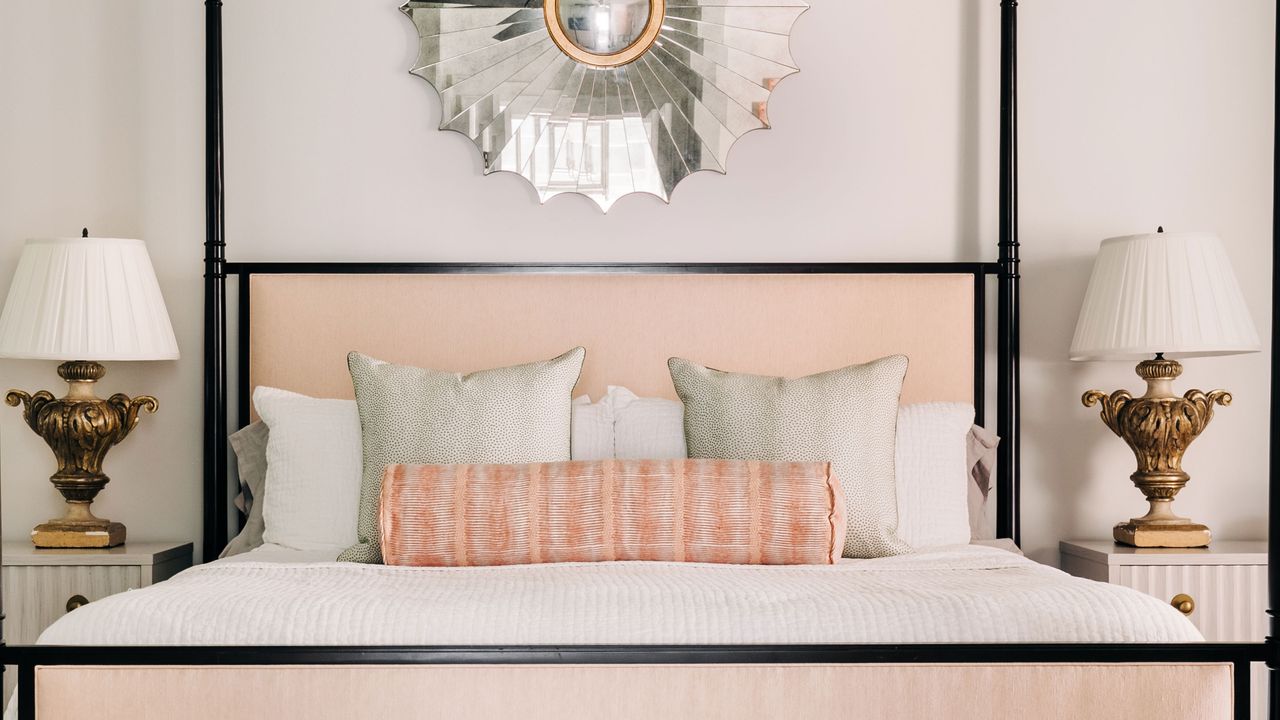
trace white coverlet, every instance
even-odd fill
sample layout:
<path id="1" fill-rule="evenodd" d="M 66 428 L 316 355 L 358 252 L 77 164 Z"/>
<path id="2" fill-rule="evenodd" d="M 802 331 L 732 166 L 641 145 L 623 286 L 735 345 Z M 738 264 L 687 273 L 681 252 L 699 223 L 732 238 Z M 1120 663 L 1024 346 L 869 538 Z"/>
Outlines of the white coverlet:
<path id="1" fill-rule="evenodd" d="M 327 562 L 296 563 L 262 562 L 251 555 L 192 568 L 163 583 L 109 597 L 66 614 L 39 637 L 42 644 L 349 645 L 748 644 L 994 642 L 1183 642 L 1203 639 L 1190 622 L 1168 604 L 1126 588 L 1074 578 L 1010 552 L 979 546 L 957 546 L 926 553 L 872 560 L 845 560 L 834 566 L 756 567 L 655 563 L 614 563 L 447 569 L 398 568 Z M 262 553 L 257 557 L 281 560 L 288 554 Z"/>

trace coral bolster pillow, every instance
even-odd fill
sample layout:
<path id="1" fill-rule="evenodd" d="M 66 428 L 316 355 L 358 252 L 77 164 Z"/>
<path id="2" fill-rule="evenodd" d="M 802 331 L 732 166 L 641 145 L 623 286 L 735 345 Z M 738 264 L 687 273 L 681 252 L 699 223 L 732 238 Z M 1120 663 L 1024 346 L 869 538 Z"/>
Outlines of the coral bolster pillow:
<path id="1" fill-rule="evenodd" d="M 769 565 L 832 564 L 840 557 L 845 535 L 844 502 L 839 481 L 832 477 L 829 463 L 704 460 L 607 460 L 520 465 L 393 465 L 385 468 L 380 499 L 380 529 L 383 560 L 388 565 L 430 567 L 491 566 L 570 562 L 661 561 Z"/>

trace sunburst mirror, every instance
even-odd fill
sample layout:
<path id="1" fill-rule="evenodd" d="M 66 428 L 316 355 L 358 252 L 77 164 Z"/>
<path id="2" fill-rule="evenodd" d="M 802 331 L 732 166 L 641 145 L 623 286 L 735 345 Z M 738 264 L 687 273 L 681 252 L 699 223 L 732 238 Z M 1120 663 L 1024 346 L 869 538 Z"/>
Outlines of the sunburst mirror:
<path id="1" fill-rule="evenodd" d="M 414 22 L 420 38 L 418 59 L 412 72 L 430 82 L 441 96 L 442 127 L 470 137 L 482 153 L 485 173 L 510 172 L 523 176 L 537 189 L 542 203 L 564 192 L 586 195 L 606 211 L 620 198 L 631 193 L 650 193 L 668 202 L 675 187 L 690 174 L 704 169 L 724 173 L 733 143 L 750 131 L 769 128 L 768 102 L 777 82 L 798 71 L 790 52 L 790 29 L 809 5 L 799 0 L 475 0 L 407 3 L 402 9 Z"/>

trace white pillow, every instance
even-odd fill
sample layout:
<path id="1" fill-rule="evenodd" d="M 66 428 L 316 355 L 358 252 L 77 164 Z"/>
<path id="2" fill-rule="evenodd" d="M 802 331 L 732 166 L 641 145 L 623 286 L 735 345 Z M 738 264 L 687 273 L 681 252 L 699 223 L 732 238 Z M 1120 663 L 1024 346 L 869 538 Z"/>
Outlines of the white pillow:
<path id="1" fill-rule="evenodd" d="M 640 398 L 626 388 L 611 386 L 603 402 L 611 406 L 614 426 L 614 457 L 621 459 L 680 459 L 688 457 L 684 429 L 684 406 L 680 401 L 655 398 Z"/>
<path id="2" fill-rule="evenodd" d="M 924 403 L 902 406 L 899 411 L 896 456 L 896 471 L 899 525 L 896 534 L 914 548 L 970 543 L 971 537 L 968 494 L 971 482 L 967 458 L 967 439 L 975 417 L 972 405 L 955 403 Z"/>
<path id="3" fill-rule="evenodd" d="M 318 399 L 274 388 L 258 387 L 253 394 L 254 407 L 269 429 L 266 478 L 263 498 L 264 542 L 299 550 L 341 550 L 355 543 L 362 476 L 362 449 L 361 426 L 355 401 Z"/>
<path id="4" fill-rule="evenodd" d="M 596 403 L 592 403 L 589 397 L 584 396 L 574 399 L 571 411 L 571 459 L 585 461 L 610 459 L 614 457 L 614 420 L 612 406 L 607 397 Z"/>

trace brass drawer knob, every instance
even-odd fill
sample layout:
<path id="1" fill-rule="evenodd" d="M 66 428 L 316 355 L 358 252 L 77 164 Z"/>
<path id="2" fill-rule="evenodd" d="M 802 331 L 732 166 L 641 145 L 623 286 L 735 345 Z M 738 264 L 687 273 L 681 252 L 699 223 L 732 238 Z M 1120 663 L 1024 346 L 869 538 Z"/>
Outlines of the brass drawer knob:
<path id="1" fill-rule="evenodd" d="M 1190 616 L 1195 610 L 1196 606 L 1194 598 L 1186 594 L 1180 594 L 1171 599 L 1171 605 L 1185 616 Z"/>
<path id="2" fill-rule="evenodd" d="M 89 603 L 89 600 L 82 595 L 77 594 L 70 597 L 66 603 L 66 611 L 70 612 Z"/>

